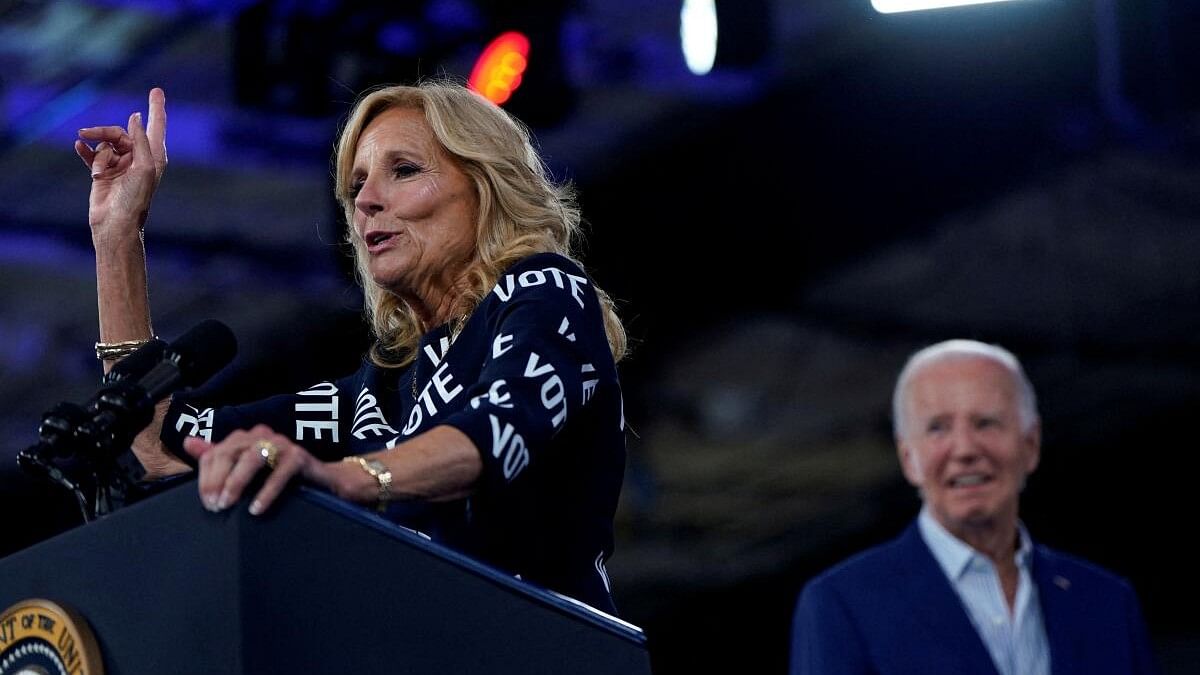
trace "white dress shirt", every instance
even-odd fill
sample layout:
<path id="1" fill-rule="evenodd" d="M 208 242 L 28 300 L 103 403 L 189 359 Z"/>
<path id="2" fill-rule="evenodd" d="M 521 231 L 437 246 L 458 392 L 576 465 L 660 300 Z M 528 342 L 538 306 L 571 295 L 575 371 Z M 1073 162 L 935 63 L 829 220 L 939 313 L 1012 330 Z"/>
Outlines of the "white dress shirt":
<path id="1" fill-rule="evenodd" d="M 987 648 L 1000 675 L 1050 675 L 1050 653 L 1037 591 L 1030 574 L 1032 551 L 1031 539 L 1023 525 L 1018 523 L 1020 545 L 1013 556 L 1019 572 L 1014 608 L 1010 613 L 997 571 L 989 558 L 955 537 L 937 522 L 926 506 L 917 518 L 920 533 L 960 598 L 977 632 Z"/>

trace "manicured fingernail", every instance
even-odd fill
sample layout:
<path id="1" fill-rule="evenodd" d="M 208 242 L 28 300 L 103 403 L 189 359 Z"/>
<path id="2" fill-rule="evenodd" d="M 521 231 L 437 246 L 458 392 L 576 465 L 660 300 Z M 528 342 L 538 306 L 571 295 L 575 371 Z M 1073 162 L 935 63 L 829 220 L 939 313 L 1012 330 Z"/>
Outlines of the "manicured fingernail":
<path id="1" fill-rule="evenodd" d="M 214 512 L 218 511 L 217 502 L 216 498 L 211 495 L 204 496 L 204 502 L 205 506 L 209 511 Z"/>
<path id="2" fill-rule="evenodd" d="M 133 115 L 133 117 L 134 121 L 140 126 L 142 122 L 141 113 L 136 111 Z"/>
<path id="3" fill-rule="evenodd" d="M 218 510 L 223 510 L 228 506 L 231 499 L 231 495 L 228 489 L 225 489 L 222 493 L 217 503 Z"/>
<path id="4" fill-rule="evenodd" d="M 264 509 L 263 505 L 260 501 L 256 499 L 251 504 L 249 508 L 249 513 L 256 516 L 261 514 Z"/>

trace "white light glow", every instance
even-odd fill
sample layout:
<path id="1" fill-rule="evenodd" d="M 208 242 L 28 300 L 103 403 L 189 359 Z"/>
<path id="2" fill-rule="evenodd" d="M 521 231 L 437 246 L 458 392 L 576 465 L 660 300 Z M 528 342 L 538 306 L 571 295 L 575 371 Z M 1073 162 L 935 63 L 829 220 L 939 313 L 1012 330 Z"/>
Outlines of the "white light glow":
<path id="1" fill-rule="evenodd" d="M 872 8 L 881 13 L 894 13 L 955 7 L 1009 1 L 1014 0 L 871 0 Z"/>
<path id="2" fill-rule="evenodd" d="M 704 75 L 710 72 L 714 64 L 717 47 L 718 29 L 715 4 L 714 0 L 684 0 L 680 14 L 680 35 L 682 48 L 687 66 L 693 74 Z"/>

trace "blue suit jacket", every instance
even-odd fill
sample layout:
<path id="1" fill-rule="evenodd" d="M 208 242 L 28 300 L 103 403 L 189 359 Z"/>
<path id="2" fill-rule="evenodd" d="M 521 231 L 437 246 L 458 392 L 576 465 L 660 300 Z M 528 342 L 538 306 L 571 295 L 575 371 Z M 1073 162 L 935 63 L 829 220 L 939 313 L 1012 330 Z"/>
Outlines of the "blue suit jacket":
<path id="1" fill-rule="evenodd" d="M 792 675 L 877 674 L 935 675 L 940 673 L 997 675 L 996 667 L 956 593 L 921 536 L 915 522 L 896 539 L 852 557 L 809 581 L 801 594 L 796 609 L 792 633 L 791 670 Z M 1051 653 L 1051 668 L 1053 675 L 1135 675 L 1159 673 L 1135 593 L 1126 581 L 1092 564 L 1036 545 L 1030 569 L 1039 597 Z"/>

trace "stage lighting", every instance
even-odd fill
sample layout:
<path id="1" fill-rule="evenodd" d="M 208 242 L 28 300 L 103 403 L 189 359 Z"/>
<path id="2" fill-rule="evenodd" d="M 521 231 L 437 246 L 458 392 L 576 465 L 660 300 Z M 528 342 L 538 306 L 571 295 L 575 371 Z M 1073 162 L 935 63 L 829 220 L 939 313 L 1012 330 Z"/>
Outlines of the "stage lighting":
<path id="1" fill-rule="evenodd" d="M 881 13 L 895 13 L 972 5 L 1011 1 L 1013 0 L 871 0 L 872 8 Z"/>
<path id="2" fill-rule="evenodd" d="M 731 68 L 749 68 L 758 65 L 766 55 L 771 41 L 769 10 L 766 0 L 742 0 L 738 2 L 710 0 L 684 0 L 680 12 L 680 40 L 687 67 L 695 75 L 706 75 L 714 69 Z"/>
<path id="3" fill-rule="evenodd" d="M 566 70 L 564 25 L 567 14 L 567 0 L 542 0 L 538 3 L 497 3 L 488 7 L 487 22 L 497 32 L 485 34 L 491 41 L 481 40 L 480 56 L 476 59 L 468 82 L 476 91 L 497 102 L 531 128 L 544 129 L 556 127 L 565 121 L 576 104 L 577 94 Z"/>
<path id="4" fill-rule="evenodd" d="M 509 31 L 495 38 L 484 50 L 476 62 L 468 81 L 470 87 L 498 105 L 505 103 L 519 86 L 527 66 L 530 47 L 529 39 L 519 32 Z"/>
<path id="5" fill-rule="evenodd" d="M 714 0 L 685 0 L 680 13 L 680 38 L 685 60 L 689 69 L 693 74 L 704 75 L 711 71 L 716 57 L 718 34 L 718 24 Z"/>

